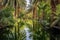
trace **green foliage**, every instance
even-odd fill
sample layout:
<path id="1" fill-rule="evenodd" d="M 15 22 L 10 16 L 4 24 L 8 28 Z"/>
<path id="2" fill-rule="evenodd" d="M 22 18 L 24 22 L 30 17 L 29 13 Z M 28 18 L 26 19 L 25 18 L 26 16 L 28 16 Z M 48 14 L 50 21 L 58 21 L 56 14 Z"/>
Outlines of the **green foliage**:
<path id="1" fill-rule="evenodd" d="M 49 4 L 43 1 L 39 3 L 39 5 L 38 5 L 38 17 L 43 13 L 44 14 L 44 19 L 43 20 L 40 20 L 40 18 L 38 18 L 38 20 L 35 21 L 38 21 L 39 20 L 39 21 L 43 21 L 43 23 L 45 27 L 50 27 L 50 24 L 51 24 L 51 19 L 50 18 L 52 14 L 51 14 L 53 12 L 51 11 L 51 7 L 50 7 L 51 5 L 49 5 Z M 49 35 L 48 35 L 48 32 L 45 31 L 44 28 L 41 26 L 39 22 L 37 22 L 37 24 L 36 23 L 34 27 L 35 27 L 35 30 L 34 30 L 35 32 L 34 32 L 34 40 L 40 40 L 41 39 L 41 40 L 49 40 Z M 57 20 L 60 19 L 60 4 L 55 7 L 57 7 L 55 14 L 56 14 L 55 19 L 57 19 Z M 59 18 L 57 19 L 57 18 Z M 40 26 L 39 25 L 40 25 Z M 39 31 L 40 30 L 40 31 Z"/>
<path id="2" fill-rule="evenodd" d="M 36 25 L 34 21 L 34 26 L 33 30 L 34 28 L 33 36 L 34 40 L 49 40 L 49 35 L 48 34 L 44 29 L 40 23 L 40 22 L 40 18 L 39 18 L 43 12 L 44 16 L 44 19 L 42 20 L 41 21 L 43 21 L 43 24 L 46 26 L 48 26 L 50 22 L 49 23 L 51 12 L 51 8 L 49 4 L 43 1 L 39 3 L 38 6 L 38 19 L 36 21 Z"/>
<path id="3" fill-rule="evenodd" d="M 60 4 L 55 7 L 57 7 L 56 11 L 56 15 L 60 17 Z"/>
<path id="4" fill-rule="evenodd" d="M 13 13 L 11 13 L 15 10 L 13 8 L 9 7 L 6 8 L 0 12 L 0 23 L 3 25 L 9 26 L 10 24 L 10 26 L 14 25 L 14 21 L 15 22 L 13 17 Z"/>
<path id="5" fill-rule="evenodd" d="M 11 7 L 8 7 L 6 8 L 1 11 L 0 12 L 0 37 L 1 35 L 0 39 L 3 40 L 10 40 L 14 37 L 10 37 L 13 36 L 11 30 L 10 32 L 10 28 L 14 27 L 14 25 L 15 21 L 13 17 L 13 13 L 11 13 L 15 10 Z"/>
<path id="6" fill-rule="evenodd" d="M 18 40 L 26 40 L 26 34 L 25 30 L 21 30 L 23 31 L 20 31 L 20 35 Z"/>
<path id="7" fill-rule="evenodd" d="M 18 17 L 14 19 L 13 12 L 15 11 L 14 8 L 12 7 L 14 3 L 12 4 L 12 0 L 9 3 L 10 6 L 8 6 L 7 7 L 0 11 L 0 40 L 26 40 L 26 33 L 25 30 L 23 30 L 25 27 L 28 27 L 29 28 L 29 32 L 33 32 L 31 33 L 30 37 L 33 37 L 33 39 L 32 40 L 49 40 L 49 34 L 44 29 L 42 26 L 40 22 L 40 18 L 39 17 L 42 15 L 43 12 L 44 12 L 44 19 L 42 21 L 43 22 L 44 26 L 47 26 L 50 25 L 50 17 L 52 12 L 51 10 L 51 5 L 47 2 L 43 0 L 41 2 L 37 2 L 37 19 L 36 20 L 32 18 L 32 19 L 27 19 L 30 18 L 30 14 L 25 12 L 25 10 L 21 10 L 24 9 L 26 7 L 26 1 L 23 0 L 16 0 L 17 4 L 19 4 L 19 6 L 21 7 L 20 12 Z M 56 14 L 57 16 L 56 16 L 56 19 L 57 17 L 60 17 L 60 5 L 55 6 L 58 8 L 56 9 Z M 32 3 L 30 5 L 32 5 L 31 7 L 31 10 L 32 10 L 32 6 L 34 5 Z M 13 2 L 15 1 L 13 0 Z M 28 16 L 27 14 L 29 14 Z M 31 16 L 33 16 L 33 14 Z M 35 2 L 35 0 L 34 1 Z M 32 1 L 32 0 L 31 1 Z M 27 10 L 28 11 L 28 10 Z M 33 20 L 32 20 L 33 19 Z M 28 36 L 28 35 L 27 36 Z"/>

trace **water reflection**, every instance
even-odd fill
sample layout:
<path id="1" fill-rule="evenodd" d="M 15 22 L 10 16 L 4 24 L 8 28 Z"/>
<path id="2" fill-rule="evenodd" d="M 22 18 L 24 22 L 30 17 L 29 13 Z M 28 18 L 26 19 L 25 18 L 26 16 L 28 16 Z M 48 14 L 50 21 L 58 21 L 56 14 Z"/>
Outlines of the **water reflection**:
<path id="1" fill-rule="evenodd" d="M 30 36 L 31 32 L 29 32 L 29 28 L 25 27 L 27 28 L 24 28 L 26 33 L 26 40 L 32 40 L 32 38 Z"/>

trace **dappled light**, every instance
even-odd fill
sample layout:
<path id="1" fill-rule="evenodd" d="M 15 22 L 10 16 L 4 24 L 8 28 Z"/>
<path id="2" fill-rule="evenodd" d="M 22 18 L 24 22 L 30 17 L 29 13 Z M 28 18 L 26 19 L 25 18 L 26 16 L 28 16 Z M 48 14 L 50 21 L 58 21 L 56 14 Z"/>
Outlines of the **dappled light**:
<path id="1" fill-rule="evenodd" d="M 0 0 L 0 40 L 60 40 L 60 0 Z"/>

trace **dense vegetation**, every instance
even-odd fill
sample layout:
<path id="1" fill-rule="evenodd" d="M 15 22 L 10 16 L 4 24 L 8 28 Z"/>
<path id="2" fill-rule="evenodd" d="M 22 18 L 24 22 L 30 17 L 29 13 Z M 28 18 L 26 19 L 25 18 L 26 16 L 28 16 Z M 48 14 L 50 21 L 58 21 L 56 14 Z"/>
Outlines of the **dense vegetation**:
<path id="1" fill-rule="evenodd" d="M 0 40 L 60 40 L 60 1 L 58 0 L 0 0 Z M 28 30 L 29 28 L 28 33 L 31 33 L 28 35 L 27 33 L 26 29 L 27 30 L 28 27 Z M 28 36 L 29 36 L 30 39 L 28 39 Z"/>

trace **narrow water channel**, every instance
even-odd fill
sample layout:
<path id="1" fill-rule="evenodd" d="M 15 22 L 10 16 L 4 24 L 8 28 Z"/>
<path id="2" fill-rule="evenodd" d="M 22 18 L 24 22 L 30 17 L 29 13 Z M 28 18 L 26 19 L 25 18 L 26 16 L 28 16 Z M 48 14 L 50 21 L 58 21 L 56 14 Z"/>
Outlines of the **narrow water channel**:
<path id="1" fill-rule="evenodd" d="M 32 37 L 29 36 L 31 36 L 31 32 L 28 31 L 31 30 L 27 27 L 24 28 L 24 29 L 26 33 L 26 40 L 32 40 Z M 30 7 L 29 8 L 30 2 L 30 0 L 26 0 L 26 9 L 27 11 Z"/>
<path id="2" fill-rule="evenodd" d="M 32 38 L 30 36 L 31 32 L 29 32 L 29 28 L 25 27 L 27 28 L 24 28 L 26 33 L 26 40 L 32 40 Z"/>

